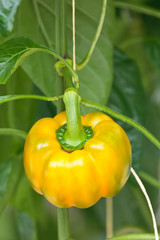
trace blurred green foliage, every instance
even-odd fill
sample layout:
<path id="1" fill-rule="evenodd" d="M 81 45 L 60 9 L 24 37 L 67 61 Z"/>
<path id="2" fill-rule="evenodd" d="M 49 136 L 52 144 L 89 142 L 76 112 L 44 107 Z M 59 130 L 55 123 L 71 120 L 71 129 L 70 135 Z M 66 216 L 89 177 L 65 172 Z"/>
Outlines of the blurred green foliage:
<path id="1" fill-rule="evenodd" d="M 121 113 L 127 115 L 148 128 L 156 137 L 160 139 L 160 58 L 160 19 L 125 8 L 116 6 L 116 0 L 110 0 L 103 29 L 90 62 L 84 69 L 79 72 L 80 84 L 80 95 L 94 101 L 107 105 Z M 57 239 L 57 225 L 56 208 L 52 206 L 41 196 L 35 193 L 31 188 L 25 176 L 23 168 L 23 150 L 24 140 L 15 137 L 0 135 L 0 225 L 0 240 L 32 240 Z M 0 36 L 1 43 L 13 37 L 22 36 L 28 37 L 37 43 L 42 44 L 55 49 L 55 1 L 47 0 L 37 0 L 9 1 L 11 8 L 6 8 L 0 0 L 0 16 L 6 17 L 0 23 L 0 29 L 1 35 L 8 32 L 8 36 Z M 0 85 L 0 95 L 17 94 L 37 94 L 51 96 L 57 94 L 58 84 L 55 79 L 56 74 L 54 66 L 55 59 L 48 55 L 40 53 L 28 57 L 5 85 Z M 151 217 L 145 200 L 136 183 L 131 180 L 126 185 L 122 191 L 113 199 L 114 207 L 114 234 L 153 232 Z M 0 105 L 0 128 L 16 128 L 28 132 L 34 122 L 43 117 L 53 117 L 56 113 L 56 106 L 51 103 L 34 100 L 21 100 Z M 71 233 L 74 239 L 93 240 L 105 239 L 105 199 L 101 199 L 97 204 L 90 208 L 82 210 L 74 208 L 70 208 Z M 101 11 L 102 1 L 91 0 L 93 1 L 76 0 L 76 54 L 77 62 L 82 61 L 85 56 L 94 36 Z M 138 171 L 142 170 L 159 180 L 160 176 L 159 162 L 160 152 L 136 130 L 126 124 L 119 122 L 125 129 L 132 143 L 133 155 L 133 166 Z M 144 182 L 152 202 L 158 224 L 160 224 L 159 190 L 147 182 Z M 72 57 L 71 0 L 67 0 L 67 35 L 69 56 Z M 140 1 L 142 0 L 118 1 L 120 2 L 138 4 L 142 4 L 160 11 L 160 2 L 152 0 Z M 19 7 L 15 16 L 12 15 L 10 27 L 7 25 L 9 14 L 3 15 L 3 12 L 17 9 L 17 3 Z M 14 18 L 14 26 L 10 34 L 11 27 Z M 89 111 L 83 108 L 83 113 Z"/>

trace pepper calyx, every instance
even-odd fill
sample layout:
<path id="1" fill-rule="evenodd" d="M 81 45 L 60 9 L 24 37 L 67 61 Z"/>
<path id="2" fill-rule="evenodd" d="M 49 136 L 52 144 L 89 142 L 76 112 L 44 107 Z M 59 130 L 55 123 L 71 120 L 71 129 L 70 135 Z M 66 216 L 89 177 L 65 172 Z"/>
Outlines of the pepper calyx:
<path id="1" fill-rule="evenodd" d="M 61 127 L 56 130 L 56 136 L 57 140 L 63 149 L 67 151 L 67 152 L 71 152 L 77 150 L 82 149 L 87 141 L 93 137 L 94 133 L 94 132 L 91 127 L 92 126 L 83 126 L 83 131 L 84 131 L 86 136 L 85 140 L 84 140 L 77 144 L 77 142 L 74 146 L 74 144 L 69 144 L 65 139 L 65 133 L 67 129 L 67 125 L 65 122 L 65 124 L 61 126 Z"/>

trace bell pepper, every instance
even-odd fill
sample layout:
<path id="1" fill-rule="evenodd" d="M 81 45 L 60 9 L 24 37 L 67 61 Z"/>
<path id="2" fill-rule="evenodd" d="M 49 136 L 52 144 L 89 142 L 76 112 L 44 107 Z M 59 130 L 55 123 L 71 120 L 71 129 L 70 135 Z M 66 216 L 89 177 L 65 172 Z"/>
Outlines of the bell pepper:
<path id="1" fill-rule="evenodd" d="M 71 149 L 67 150 L 61 142 L 65 142 L 64 138 L 67 127 L 66 123 L 68 123 L 66 112 L 69 110 L 58 114 L 53 118 L 44 118 L 35 123 L 29 132 L 25 143 L 24 154 L 24 165 L 26 174 L 33 189 L 44 196 L 51 203 L 59 207 L 67 208 L 73 206 L 80 208 L 86 208 L 91 206 L 97 202 L 102 197 L 112 197 L 120 191 L 126 182 L 129 176 L 131 164 L 131 146 L 128 137 L 122 128 L 108 116 L 101 112 L 92 112 L 80 117 L 82 128 L 79 132 L 80 134 L 83 130 L 83 144 L 76 143 L 78 147 L 77 149 Z M 88 138 L 84 139 L 84 137 L 89 131 Z M 71 136 L 71 146 L 73 141 Z"/>

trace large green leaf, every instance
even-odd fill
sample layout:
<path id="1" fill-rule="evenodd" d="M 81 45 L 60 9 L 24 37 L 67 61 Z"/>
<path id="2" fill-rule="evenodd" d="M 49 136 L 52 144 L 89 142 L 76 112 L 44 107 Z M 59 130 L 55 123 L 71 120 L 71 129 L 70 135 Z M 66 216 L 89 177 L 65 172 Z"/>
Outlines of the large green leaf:
<path id="1" fill-rule="evenodd" d="M 12 165 L 12 159 L 7 160 L 2 162 L 0 162 L 0 184 L 1 182 L 0 187 L 0 202 L 4 194 L 7 190 L 7 184 L 9 179 L 10 173 L 11 175 Z"/>
<path id="2" fill-rule="evenodd" d="M 143 125 L 144 125 L 145 101 L 145 96 L 143 88 L 141 83 L 141 79 L 139 71 L 135 62 L 127 57 L 124 53 L 116 49 L 114 57 L 114 68 L 115 66 L 114 75 L 114 79 L 112 91 L 109 100 L 109 106 L 113 109 L 133 119 Z M 119 122 L 126 131 L 131 142 L 132 147 L 133 161 L 133 166 L 135 169 L 139 169 L 140 162 L 142 150 L 142 134 L 140 133 L 132 127 L 128 126 L 121 122 Z"/>
<path id="3" fill-rule="evenodd" d="M 144 48 L 147 55 L 150 60 L 155 67 L 156 68 L 160 71 L 160 40 L 158 39 L 153 39 L 145 41 Z"/>
<path id="4" fill-rule="evenodd" d="M 18 211 L 17 210 L 15 216 L 16 218 L 17 228 L 19 235 L 19 240 L 35 240 L 35 225 L 31 218 L 26 214 L 22 212 Z"/>
<path id="5" fill-rule="evenodd" d="M 0 82 L 1 84 L 5 84 L 8 79 L 19 66 L 26 56 L 30 55 L 31 54 L 36 51 L 37 51 L 38 46 L 28 39 L 23 37 L 19 37 L 21 38 L 15 38 L 8 41 L 0 45 Z"/>
<path id="6" fill-rule="evenodd" d="M 13 27 L 14 20 L 17 9 L 21 1 L 22 0 L 8 0 L 6 1 L 0 0 L 0 34 L 5 35 L 8 31 L 12 31 Z"/>
<path id="7" fill-rule="evenodd" d="M 22 168 L 21 157 L 22 156 L 11 157 L 8 161 L 1 162 L 0 165 L 0 180 L 1 184 L 0 193 L 0 215 L 7 204 L 13 195 L 21 173 Z"/>
<path id="8" fill-rule="evenodd" d="M 61 61 L 68 69 L 70 71 L 76 82 L 78 81 L 78 77 L 74 70 L 72 68 L 67 61 L 58 54 L 52 50 L 44 46 L 33 43 L 30 39 L 23 37 L 17 37 L 12 39 L 11 39 L 0 45 L 0 82 L 1 84 L 5 84 L 8 79 L 21 64 L 26 57 L 36 52 L 44 52 L 53 56 Z"/>
<path id="9" fill-rule="evenodd" d="M 150 71 L 148 72 L 149 78 L 149 90 L 152 95 L 152 99 L 159 107 L 160 101 L 160 42 L 159 38 L 153 38 L 155 39 L 146 40 L 144 43 L 144 47 L 145 55 L 146 53 L 148 63 L 150 63 Z"/>
<path id="10" fill-rule="evenodd" d="M 79 72 L 80 82 L 80 93 L 84 96 L 86 96 L 90 99 L 104 104 L 109 96 L 112 80 L 112 43 L 111 43 L 113 23 L 113 10 L 111 5 L 111 1 L 108 1 L 108 5 L 107 14 L 102 33 L 96 47 L 90 62 L 84 69 Z M 18 24 L 19 28 L 19 34 L 27 36 L 36 42 L 53 46 L 55 49 L 55 17 L 54 13 L 55 5 L 55 1 L 49 0 L 45 1 L 44 5 L 42 1 L 36 2 L 37 9 L 32 2 L 33 1 L 23 0 L 19 10 L 19 20 Z M 92 0 L 92 2 L 82 0 L 78 0 L 76 3 L 76 54 L 77 62 L 81 62 L 86 55 L 96 31 L 101 12 L 102 1 Z M 49 56 L 36 54 L 30 57 L 23 63 L 23 68 L 38 87 L 47 95 L 57 95 L 57 90 L 58 84 L 56 81 L 56 73 L 53 66 L 55 61 Z M 71 4 L 68 3 L 67 11 L 68 19 L 67 36 L 69 51 L 69 56 L 72 57 L 72 41 Z M 44 26 L 43 26 L 49 38 L 45 37 L 42 25 L 38 20 L 36 8 L 39 13 Z M 48 38 L 51 41 L 47 41 Z"/>

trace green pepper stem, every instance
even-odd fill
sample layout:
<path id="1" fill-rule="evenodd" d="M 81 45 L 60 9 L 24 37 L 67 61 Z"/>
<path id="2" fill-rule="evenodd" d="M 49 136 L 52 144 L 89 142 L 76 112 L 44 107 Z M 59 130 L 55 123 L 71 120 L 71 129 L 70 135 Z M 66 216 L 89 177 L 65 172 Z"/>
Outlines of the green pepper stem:
<path id="1" fill-rule="evenodd" d="M 63 0 L 56 0 L 55 3 L 56 13 L 55 11 L 56 31 L 56 49 L 59 55 L 63 56 L 67 56 L 67 33 L 66 35 L 67 25 L 66 17 L 67 11 L 67 1 Z M 58 226 L 58 240 L 66 240 L 70 238 L 69 225 L 69 209 L 59 208 L 57 208 Z M 57 79 L 59 82 L 59 93 L 62 94 L 63 94 L 65 87 L 64 77 L 59 77 L 57 73 Z M 64 59 L 63 58 L 59 59 L 58 57 L 59 61 L 60 59 L 72 74 L 72 69 L 70 65 L 67 62 L 63 62 Z M 58 111 L 60 112 L 64 110 L 64 105 L 61 104 L 59 107 Z M 52 52 L 53 51 L 49 50 L 50 54 L 52 54 Z M 66 64 L 67 63 L 68 64 L 68 68 Z"/>
<path id="2" fill-rule="evenodd" d="M 58 223 L 58 239 L 61 240 L 68 240 L 70 236 L 69 231 L 69 214 L 68 209 L 61 208 L 57 207 Z"/>
<path id="3" fill-rule="evenodd" d="M 82 123 L 81 120 L 80 107 L 80 103 L 81 99 L 77 92 L 74 88 L 70 88 L 65 91 L 63 99 L 65 104 L 66 110 L 67 125 L 67 129 L 65 133 L 64 140 L 65 140 L 67 144 L 69 144 L 73 146 L 76 146 L 86 139 L 86 135 L 83 129 Z"/>
<path id="4" fill-rule="evenodd" d="M 73 87 L 73 83 L 71 77 L 67 68 L 65 68 L 61 70 L 65 80 L 66 80 L 67 86 L 68 88 Z"/>

